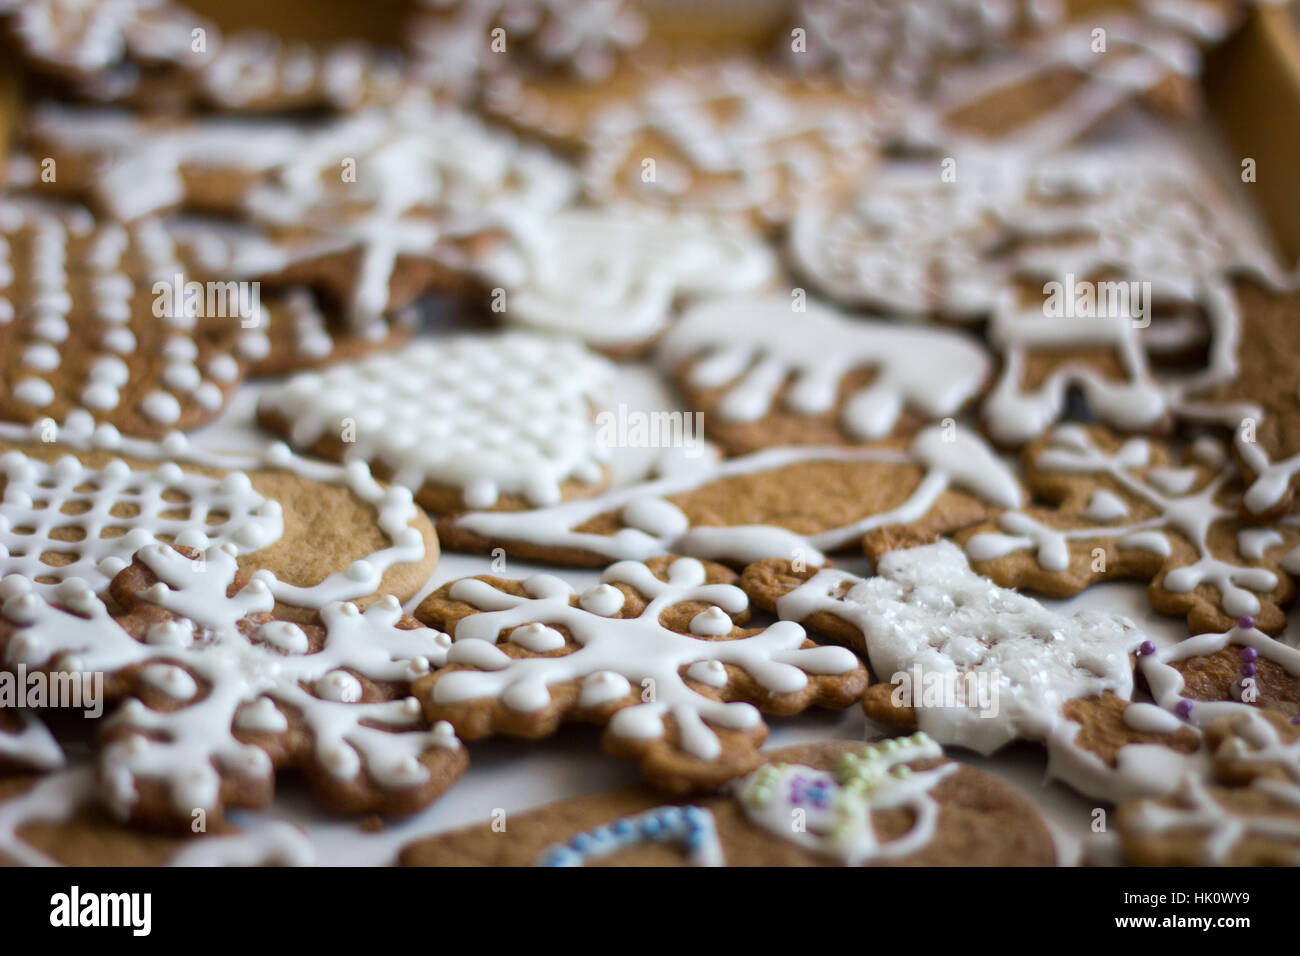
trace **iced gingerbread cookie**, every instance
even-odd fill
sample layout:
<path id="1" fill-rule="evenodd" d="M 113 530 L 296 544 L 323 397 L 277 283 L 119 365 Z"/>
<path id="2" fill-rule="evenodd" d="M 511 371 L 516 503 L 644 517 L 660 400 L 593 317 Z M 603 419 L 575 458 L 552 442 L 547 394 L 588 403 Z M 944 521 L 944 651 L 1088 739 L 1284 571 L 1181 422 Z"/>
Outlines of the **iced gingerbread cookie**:
<path id="1" fill-rule="evenodd" d="M 553 74 L 567 75 L 583 84 L 606 80 L 626 53 L 637 48 L 647 36 L 647 22 L 639 4 L 622 0 L 456 0 L 423 0 L 419 13 L 411 18 L 413 72 L 420 82 L 454 96 L 469 96 L 485 78 L 506 71 L 522 76 Z"/>
<path id="2" fill-rule="evenodd" d="M 125 219 L 172 209 L 239 215 L 265 232 L 235 263 L 233 278 L 279 285 L 305 284 L 318 288 L 339 303 L 354 326 L 363 326 L 407 305 L 430 288 L 468 288 L 478 241 L 525 229 L 537 217 L 554 213 L 568 201 L 577 186 L 569 169 L 544 152 L 487 127 L 471 115 L 412 96 L 389 108 L 322 120 L 203 117 L 150 122 L 125 112 L 49 107 L 37 114 L 33 132 L 35 152 L 48 152 L 61 172 L 53 184 L 33 183 L 33 188 L 86 197 Z"/>
<path id="3" fill-rule="evenodd" d="M 958 865 L 1054 865 L 1056 858 L 1050 834 L 1029 801 L 989 774 L 944 759 L 941 749 L 922 733 L 911 738 L 873 743 L 832 742 L 791 747 L 763 753 L 764 763 L 724 794 L 702 797 L 683 805 L 666 804 L 650 790 L 626 790 L 568 800 L 513 816 L 503 833 L 485 824 L 417 841 L 403 849 L 400 862 L 409 866 L 481 865 L 512 866 L 819 866 Z"/>
<path id="4" fill-rule="evenodd" d="M 265 354 L 270 345 L 261 330 L 261 304 L 233 283 L 203 284 L 194 278 L 199 267 L 194 256 L 153 219 L 130 226 L 93 217 L 82 208 L 38 201 L 0 200 L 0 418 L 12 421 L 62 420 L 71 410 L 82 410 L 128 434 L 157 437 L 175 429 L 192 429 L 217 417 L 249 364 Z"/>
<path id="5" fill-rule="evenodd" d="M 1233 380 L 1243 308 L 1232 279 L 1240 274 L 1266 287 L 1278 281 L 1271 257 L 1214 186 L 1179 156 L 1149 149 L 1141 151 L 1082 150 L 1040 161 L 960 159 L 955 181 L 948 181 L 940 164 L 891 163 L 849 200 L 806 203 L 792 226 L 790 244 L 797 267 L 816 286 L 841 302 L 910 315 L 962 322 L 986 322 L 985 337 L 1002 359 L 1002 371 L 981 408 L 985 428 L 1000 444 L 1019 445 L 1040 434 L 1064 413 L 1069 393 L 1077 389 L 1097 418 L 1128 431 L 1164 429 L 1175 415 L 1192 415 L 1184 397 Z M 1202 362 L 1194 372 L 1157 377 L 1159 362 Z"/>
<path id="6" fill-rule="evenodd" d="M 37 714 L 27 707 L 16 707 L 9 709 L 0 710 L 0 776 L 18 772 L 47 771 L 62 767 L 65 761 L 63 750 Z M 10 701 L 8 706 L 13 706 L 17 701 Z"/>
<path id="7" fill-rule="evenodd" d="M 297 828 L 278 820 L 257 820 L 239 828 L 225 820 L 216 820 L 201 834 L 189 836 L 140 830 L 115 819 L 98 804 L 93 769 L 81 766 L 42 778 L 18 778 L 0 781 L 0 865 L 53 866 L 306 866 L 314 863 L 314 853 L 305 835 Z"/>
<path id="8" fill-rule="evenodd" d="M 1133 681 L 1131 653 L 1143 637 L 1126 618 L 1104 614 L 1060 615 L 1028 597 L 998 586 L 971 571 L 959 547 L 906 529 L 883 529 L 867 536 L 867 549 L 876 564 L 876 576 L 865 578 L 837 569 L 796 569 L 787 560 L 769 559 L 747 567 L 740 582 L 756 605 L 804 625 L 817 636 L 847 645 L 868 660 L 878 681 L 864 694 L 864 708 L 874 721 L 907 733 L 919 728 L 943 743 L 989 753 L 1016 739 L 1044 742 L 1049 753 L 1049 775 L 1084 793 L 1110 800 L 1169 791 L 1201 746 L 1199 734 L 1156 706 L 1132 701 Z"/>
<path id="9" fill-rule="evenodd" d="M 395 598 L 385 597 L 364 610 L 340 600 L 287 618 L 275 615 L 276 595 L 265 579 L 240 573 L 233 550 L 216 545 L 201 551 L 158 544 L 144 546 L 110 584 L 114 613 L 81 581 L 66 580 L 44 599 L 24 576 L 10 575 L 0 581 L 0 655 L 10 665 L 48 673 L 104 672 L 106 695 L 122 702 L 108 718 L 99 748 L 98 779 L 102 801 L 118 818 L 156 827 L 186 828 L 197 813 L 219 820 L 227 807 L 258 807 L 270 801 L 276 766 L 304 771 L 324 804 L 343 812 L 409 813 L 423 806 L 447 788 L 466 766 L 465 754 L 448 724 L 427 725 L 409 690 L 412 681 L 444 661 L 449 639 L 403 616 Z"/>
<path id="10" fill-rule="evenodd" d="M 864 668 L 848 650 L 814 645 L 799 626 L 782 622 L 763 629 L 745 628 L 749 601 L 728 569 L 689 558 L 665 557 L 646 562 L 623 561 L 606 568 L 600 584 L 580 594 L 559 578 L 541 574 L 519 581 L 488 577 L 465 578 L 441 587 L 417 607 L 416 618 L 452 635 L 445 666 L 417 681 L 414 689 L 431 721 L 448 721 L 466 741 L 499 734 L 531 738 L 550 736 L 561 723 L 575 721 L 605 726 L 604 745 L 611 754 L 638 759 L 649 782 L 672 793 L 719 785 L 755 768 L 766 731 L 760 712 L 789 716 L 813 706 L 844 708 L 858 699 L 868 679 Z"/>
<path id="11" fill-rule="evenodd" d="M 1004 586 L 1031 588 L 1054 597 L 1072 596 L 1096 581 L 1119 579 L 1147 580 L 1151 606 L 1163 613 L 1185 616 L 1192 631 L 1225 630 L 1238 618 L 1249 614 L 1264 630 L 1275 634 L 1286 625 L 1282 608 L 1294 598 L 1295 586 L 1286 570 L 1296 563 L 1291 551 L 1300 543 L 1300 533 L 1289 524 L 1253 525 L 1239 520 L 1242 486 L 1237 469 L 1219 444 L 1204 440 L 1177 458 L 1163 446 L 1141 437 L 1124 440 L 1101 429 L 1066 424 L 1029 447 L 1024 456 L 1026 482 L 1041 505 L 1003 513 L 994 520 L 957 533 L 974 567 Z"/>
<path id="12" fill-rule="evenodd" d="M 361 42 L 310 43 L 288 42 L 263 29 L 242 29 L 228 33 L 184 4 L 164 0 L 8 0 L 0 4 L 0 28 L 5 24 L 27 62 L 80 98 L 170 110 L 203 109 L 250 112 L 356 108 L 364 104 L 388 102 L 397 97 L 406 82 L 402 55 Z"/>
<path id="13" fill-rule="evenodd" d="M 671 214 L 640 206 L 617 205 L 599 208 L 571 208 L 551 216 L 522 219 L 496 249 L 480 258 L 481 283 L 504 292 L 498 309 L 510 323 L 575 337 L 604 353 L 620 358 L 641 353 L 664 332 L 679 306 L 695 300 L 767 288 L 778 272 L 776 260 L 768 246 L 749 230 L 706 217 Z"/>
<path id="14" fill-rule="evenodd" d="M 745 60 L 726 61 L 623 71 L 599 90 L 575 89 L 571 83 L 532 83 L 508 76 L 495 82 L 485 95 L 488 108 L 517 126 L 578 150 L 585 194 L 600 205 L 623 200 L 674 210 L 730 216 L 769 230 L 783 224 L 802 203 L 821 191 L 834 192 L 856 181 L 875 159 L 876 105 L 872 100 L 767 73 Z"/>
<path id="15" fill-rule="evenodd" d="M 1175 718 L 1202 729 L 1211 757 L 1211 780 L 1190 774 L 1172 796 L 1160 801 L 1140 801 L 1121 807 L 1118 823 L 1123 851 L 1129 863 L 1152 865 L 1296 865 L 1300 860 L 1300 733 L 1294 723 L 1300 708 L 1300 652 L 1265 635 L 1247 617 L 1227 632 L 1201 634 L 1168 648 L 1141 647 L 1138 668 L 1157 703 Z"/>
<path id="16" fill-rule="evenodd" d="M 260 423 L 286 436 L 296 446 L 336 460 L 368 462 L 376 473 L 416 492 L 418 502 L 434 514 L 493 508 L 508 510 L 553 505 L 567 498 L 595 495 L 604 487 L 607 449 L 599 443 L 594 418 L 596 404 L 613 375 L 613 367 L 573 342 L 519 332 L 416 342 L 397 352 L 376 354 L 361 361 L 299 376 L 265 391 L 257 408 Z"/>
<path id="17" fill-rule="evenodd" d="M 773 555 L 820 566 L 828 553 L 855 547 L 865 533 L 875 527 L 913 522 L 944 534 L 981 520 L 1002 508 L 1017 507 L 1023 496 L 1016 478 L 977 435 L 955 427 L 934 426 L 920 431 L 906 447 L 897 443 L 866 448 L 778 448 L 674 473 L 662 478 L 609 491 L 593 498 L 515 513 L 473 512 L 440 520 L 439 537 L 450 550 L 490 551 L 498 547 L 520 559 L 594 567 L 618 559 L 642 560 L 669 553 L 686 554 L 741 566 Z"/>
<path id="18" fill-rule="evenodd" d="M 789 296 L 775 295 L 759 298 L 715 298 L 687 310 L 665 336 L 657 353 L 662 367 L 673 374 L 690 407 L 702 411 L 707 434 L 730 454 L 743 454 L 774 445 L 861 443 L 916 431 L 921 425 L 953 416 L 979 393 L 990 372 L 990 359 L 979 343 L 961 332 L 852 318 L 815 301 L 797 303 Z"/>
<path id="19" fill-rule="evenodd" d="M 222 456 L 199 453 L 177 432 L 160 443 L 122 438 L 114 429 L 74 415 L 62 428 L 45 421 L 30 429 L 0 425 L 0 575 L 23 575 L 46 594 L 71 579 L 99 594 L 139 548 L 159 541 L 200 548 L 229 545 L 236 550 L 240 570 L 263 578 L 279 601 L 316 608 L 335 600 L 371 600 L 379 593 L 411 597 L 433 571 L 439 548 L 431 525 L 404 488 L 382 486 L 360 462 L 343 467 L 298 459 L 281 444 L 260 456 Z"/>

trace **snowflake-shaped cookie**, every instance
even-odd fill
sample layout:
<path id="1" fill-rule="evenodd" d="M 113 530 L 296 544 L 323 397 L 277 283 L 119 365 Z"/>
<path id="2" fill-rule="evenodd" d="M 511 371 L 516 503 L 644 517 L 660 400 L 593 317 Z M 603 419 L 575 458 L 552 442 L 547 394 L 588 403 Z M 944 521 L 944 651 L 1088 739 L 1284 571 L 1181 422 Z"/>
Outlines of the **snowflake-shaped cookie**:
<path id="1" fill-rule="evenodd" d="M 1290 552 L 1300 541 L 1300 533 L 1288 524 L 1248 525 L 1238 519 L 1241 491 L 1238 470 L 1214 442 L 1194 445 L 1184 463 L 1173 462 L 1164 448 L 1142 437 L 1123 441 L 1099 428 L 1061 426 L 1027 450 L 1027 484 L 1049 506 L 1005 512 L 995 520 L 961 532 L 958 536 L 976 568 L 1007 587 L 1030 587 L 1058 598 L 1074 594 L 1096 581 L 1127 577 L 1150 581 L 1147 594 L 1153 607 L 1164 613 L 1185 615 L 1193 631 L 1224 630 L 1242 616 L 1251 616 L 1269 633 L 1280 631 L 1286 623 L 1281 609 L 1295 593 L 1294 583 L 1284 569 L 1296 563 Z"/>
<path id="2" fill-rule="evenodd" d="M 465 755 L 448 724 L 425 728 L 417 701 L 401 695 L 410 682 L 444 660 L 449 639 L 402 616 L 395 598 L 382 599 L 363 613 L 350 603 L 331 603 L 299 623 L 274 616 L 275 598 L 264 581 L 239 575 L 233 553 L 220 547 L 182 553 L 162 544 L 144 547 L 113 582 L 111 595 L 123 611 L 115 615 L 87 589 L 74 582 L 60 588 L 52 605 L 37 596 L 23 577 L 5 577 L 0 615 L 0 656 L 8 669 L 18 665 L 50 672 L 107 672 L 112 693 L 128 698 L 110 718 L 98 762 L 102 798 L 119 817 L 171 826 L 189 824 L 196 812 L 219 818 L 227 806 L 261 806 L 270 799 L 275 766 L 304 769 L 324 802 L 345 812 L 410 812 L 442 793 L 465 767 Z"/>
<path id="3" fill-rule="evenodd" d="M 259 406 L 260 421 L 284 433 L 295 445 L 345 460 L 365 460 L 396 483 L 415 490 L 421 503 L 436 514 L 478 508 L 552 505 L 566 497 L 600 490 L 608 451 L 598 443 L 592 408 L 612 375 L 612 367 L 575 343 L 520 332 L 490 337 L 465 337 L 437 342 L 417 342 L 397 352 L 372 355 L 359 363 L 338 365 L 319 373 L 306 373 L 264 393 Z"/>
<path id="4" fill-rule="evenodd" d="M 687 558 L 661 558 L 649 563 L 621 562 L 606 569 L 599 584 L 580 595 L 558 578 L 542 574 L 520 581 L 470 577 L 444 586 L 417 609 L 418 618 L 446 629 L 453 637 L 445 668 L 417 682 L 416 690 L 432 720 L 448 719 L 467 740 L 502 733 L 536 738 L 553 732 L 561 722 L 576 720 L 606 725 L 605 745 L 612 753 L 639 759 L 649 780 L 673 791 L 720 783 L 754 767 L 766 730 L 758 711 L 791 715 L 812 706 L 843 707 L 857 699 L 866 683 L 866 672 L 848 650 L 813 645 L 800 626 L 781 623 L 757 630 L 740 628 L 748 609 L 747 599 L 726 569 Z"/>

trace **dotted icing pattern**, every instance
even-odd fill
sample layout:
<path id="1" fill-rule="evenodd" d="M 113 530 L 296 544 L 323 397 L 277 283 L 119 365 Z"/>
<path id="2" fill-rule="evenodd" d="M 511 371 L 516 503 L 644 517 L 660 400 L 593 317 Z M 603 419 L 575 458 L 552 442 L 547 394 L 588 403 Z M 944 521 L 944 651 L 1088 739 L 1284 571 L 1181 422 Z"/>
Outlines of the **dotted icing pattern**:
<path id="1" fill-rule="evenodd" d="M 114 735 L 99 757 L 104 799 L 119 817 L 130 818 L 142 780 L 166 785 L 176 817 L 185 820 L 196 809 L 220 813 L 222 775 L 269 781 L 273 771 L 267 751 L 240 739 L 239 733 L 282 734 L 289 730 L 288 711 L 304 724 L 312 739 L 311 759 L 342 784 L 364 776 L 384 791 L 414 786 L 429 780 L 428 752 L 460 747 L 448 724 L 424 731 L 419 706 L 412 698 L 364 703 L 356 674 L 377 681 L 407 683 L 444 661 L 449 641 L 437 631 L 396 627 L 402 612 L 393 597 L 382 599 L 362 614 L 354 605 L 337 601 L 319 610 L 325 637 L 322 649 L 310 654 L 307 635 L 299 625 L 271 620 L 275 599 L 265 581 L 255 578 L 228 597 L 237 567 L 230 548 L 209 547 L 198 565 L 165 545 L 148 545 L 135 558 L 160 580 L 134 597 L 171 613 L 137 635 L 130 617 L 114 618 L 91 590 L 71 580 L 60 585 L 51 604 L 39 598 L 26 578 L 12 574 L 0 581 L 0 614 L 12 629 L 5 646 L 6 663 L 77 672 L 116 672 L 141 665 L 137 679 L 184 707 L 155 711 L 136 699 L 127 700 L 110 720 Z M 199 681 L 209 690 L 200 698 Z"/>
<path id="2" fill-rule="evenodd" d="M 520 333 L 491 337 L 464 337 L 436 342 L 415 342 L 398 352 L 373 355 L 358 363 L 340 364 L 319 373 L 307 373 L 266 391 L 259 412 L 287 422 L 287 434 L 295 446 L 309 449 L 321 441 L 341 441 L 342 456 L 381 467 L 398 484 L 418 491 L 430 484 L 458 489 L 469 508 L 492 508 L 501 495 L 520 495 L 533 507 L 558 503 L 565 481 L 594 485 L 602 481 L 608 450 L 598 443 L 592 410 L 614 373 L 611 366 L 574 343 Z"/>
<path id="3" fill-rule="evenodd" d="M 588 861 L 612 855 L 622 850 L 646 843 L 675 843 L 681 845 L 691 866 L 723 866 L 724 861 L 713 815 L 706 809 L 693 806 L 680 807 L 665 807 L 634 816 L 621 818 L 609 824 L 572 837 L 567 843 L 550 848 L 544 852 L 537 865 L 548 867 L 569 867 L 585 865 Z"/>
<path id="4" fill-rule="evenodd" d="M 26 201 L 0 200 L 0 362 L 0 408 L 7 419 L 23 421 L 62 416 L 80 407 L 128 432 L 157 436 L 174 427 L 194 427 L 217 416 L 249 361 L 267 348 L 266 338 L 256 327 L 260 314 L 241 315 L 241 297 L 223 294 L 216 310 L 230 315 L 208 315 L 206 291 L 193 292 L 188 254 L 159 223 L 150 221 L 128 229 L 114 222 L 98 222 L 80 209 Z"/>

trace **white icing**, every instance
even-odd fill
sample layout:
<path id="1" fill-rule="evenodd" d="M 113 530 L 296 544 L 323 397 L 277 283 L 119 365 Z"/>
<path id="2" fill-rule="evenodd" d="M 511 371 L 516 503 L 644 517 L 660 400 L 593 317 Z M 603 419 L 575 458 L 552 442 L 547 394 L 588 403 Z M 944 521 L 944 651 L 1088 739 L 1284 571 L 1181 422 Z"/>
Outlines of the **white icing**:
<path id="1" fill-rule="evenodd" d="M 653 686 L 653 698 L 627 701 L 608 721 L 610 735 L 644 741 L 664 736 L 666 719 L 673 722 L 683 751 L 702 760 L 717 760 L 723 748 L 712 727 L 740 730 L 758 727 L 762 719 L 754 705 L 741 701 L 724 701 L 700 694 L 683 681 L 680 670 L 708 660 L 742 669 L 765 693 L 777 695 L 796 692 L 807 686 L 809 674 L 847 674 L 860 666 L 850 651 L 831 647 L 802 647 L 806 636 L 799 626 L 780 622 L 750 636 L 727 640 L 709 640 L 671 631 L 660 624 L 660 614 L 675 605 L 696 601 L 710 603 L 733 615 L 745 610 L 748 602 L 743 592 L 731 585 L 705 583 L 705 567 L 695 559 L 680 558 L 668 568 L 668 581 L 660 581 L 645 565 L 627 561 L 612 565 L 602 575 L 602 584 L 625 583 L 647 599 L 646 607 L 634 618 L 607 618 L 571 604 L 572 591 L 558 579 L 543 574 L 524 581 L 526 596 L 510 595 L 481 580 L 467 577 L 452 585 L 450 596 L 482 610 L 459 620 L 447 662 L 469 666 L 436 674 L 431 699 L 438 707 L 494 698 L 510 709 L 527 713 L 551 706 L 550 686 L 575 681 L 581 683 L 580 709 L 626 697 L 631 689 Z M 528 622 L 564 627 L 577 647 L 564 656 L 509 658 L 494 647 L 500 636 Z"/>
<path id="2" fill-rule="evenodd" d="M 198 548 L 229 543 L 245 554 L 278 541 L 284 530 L 281 505 L 256 493 L 243 472 L 231 472 L 221 479 L 189 472 L 167 463 L 152 471 L 135 471 L 118 459 L 99 469 L 87 467 L 70 455 L 48 464 L 13 449 L 0 457 L 0 472 L 5 478 L 4 496 L 0 503 L 0 575 L 20 574 L 34 581 L 41 576 L 55 580 L 36 587 L 48 593 L 60 582 L 75 579 L 100 592 L 137 549 L 167 535 Z M 59 567 L 45 563 L 41 555 L 51 552 L 73 558 Z M 72 528 L 81 532 L 77 540 L 56 540 L 52 531 Z M 132 505 L 137 514 L 121 517 L 112 512 L 121 505 Z M 185 495 L 183 504 L 163 498 L 169 492 Z"/>
<path id="3" fill-rule="evenodd" d="M 149 545 L 136 555 L 161 581 L 139 594 L 141 600 L 173 612 L 203 638 L 192 642 L 137 642 L 89 591 L 62 587 L 57 599 L 73 608 L 65 611 L 38 598 L 21 577 L 3 579 L 6 596 L 0 613 L 18 628 L 9 642 L 5 663 L 44 667 L 57 662 L 70 669 L 111 672 L 142 664 L 141 680 L 179 701 L 192 700 L 198 681 L 208 687 L 207 695 L 177 710 L 156 711 L 131 698 L 110 719 L 112 727 L 130 731 L 101 752 L 100 769 L 106 801 L 121 816 L 129 815 L 142 779 L 166 784 L 176 812 L 186 817 L 195 808 L 218 809 L 221 773 L 254 779 L 269 778 L 273 771 L 267 752 L 235 738 L 232 728 L 270 730 L 288 726 L 264 711 L 268 699 L 296 713 L 312 736 L 318 760 L 340 780 L 347 781 L 363 772 L 382 788 L 402 788 L 422 783 L 429 775 L 419 758 L 432 749 L 458 746 L 446 727 L 420 731 L 421 714 L 413 699 L 358 704 L 360 685 L 350 671 L 377 681 L 407 681 L 444 661 L 447 646 L 432 629 L 399 629 L 400 607 L 391 597 L 378 601 L 363 614 L 352 604 L 333 602 L 320 610 L 326 640 L 316 654 L 295 654 L 250 638 L 239 625 L 247 615 L 271 611 L 276 601 L 262 580 L 254 579 L 231 597 L 226 595 L 237 571 L 234 556 L 223 547 L 208 548 L 201 568 L 165 545 Z M 245 706 L 254 711 L 245 721 L 238 717 Z M 303 689 L 314 685 L 319 697 Z"/>
<path id="4" fill-rule="evenodd" d="M 395 483 L 417 492 L 428 483 L 459 489 L 470 508 L 491 508 L 501 495 L 521 495 L 535 507 L 559 502 L 564 481 L 592 484 L 602 479 L 607 450 L 598 442 L 591 411 L 613 374 L 612 366 L 573 343 L 518 332 L 502 335 L 413 343 L 396 352 L 374 354 L 356 363 L 341 363 L 323 371 L 303 373 L 262 393 L 260 409 L 288 419 L 291 442 L 306 448 L 323 438 L 343 440 L 346 459 L 382 466 Z"/>
<path id="5" fill-rule="evenodd" d="M 1064 702 L 1111 691 L 1127 699 L 1133 686 L 1128 654 L 1142 638 L 1127 619 L 1105 614 L 1062 615 L 1019 593 L 1000 587 L 971 571 L 961 550 L 945 540 L 930 546 L 891 551 L 879 560 L 876 577 L 864 579 L 837 569 L 825 569 L 777 601 L 779 617 L 800 622 L 821 610 L 847 621 L 860 631 L 874 673 L 884 679 L 919 668 L 921 673 L 951 676 L 958 694 L 957 707 L 915 707 L 921 688 L 912 690 L 918 727 L 937 741 L 989 753 L 1017 738 L 1040 739 L 1060 720 Z M 978 701 L 964 699 L 969 674 L 979 674 L 997 687 L 996 713 L 985 712 Z"/>
<path id="6" fill-rule="evenodd" d="M 598 348 L 641 344 L 665 329 L 677 302 L 706 296 L 743 293 L 763 287 L 776 275 L 776 260 L 766 245 L 743 229 L 719 223 L 663 215 L 647 209 L 614 207 L 609 209 L 569 209 L 552 216 L 516 219 L 510 244 L 494 252 L 481 265 L 485 281 L 507 289 L 505 317 L 512 321 L 542 330 L 573 335 Z"/>
<path id="7" fill-rule="evenodd" d="M 804 311 L 795 311 L 788 297 L 774 296 L 762 298 L 716 299 L 688 310 L 666 335 L 659 354 L 670 371 L 692 361 L 687 383 L 700 389 L 725 389 L 715 413 L 726 421 L 755 421 L 772 412 L 778 390 L 789 384 L 783 406 L 794 414 L 813 415 L 830 411 L 838 401 L 842 379 L 850 372 L 869 368 L 876 373 L 871 382 L 846 398 L 840 419 L 845 432 L 854 439 L 875 439 L 889 434 L 906 408 L 933 420 L 952 415 L 979 392 L 989 372 L 990 362 L 980 345 L 960 332 L 855 320 L 817 302 L 807 303 Z"/>
<path id="8" fill-rule="evenodd" d="M 1112 454 L 1101 449 L 1083 427 L 1062 425 L 1053 432 L 1049 443 L 1033 465 L 1044 472 L 1101 476 L 1113 483 L 1127 495 L 1157 510 L 1156 516 L 1122 525 L 1110 524 L 1054 529 L 1020 512 L 1006 512 L 997 519 L 1000 531 L 975 534 L 965 544 L 971 560 L 985 561 L 1028 548 L 1035 551 L 1039 565 L 1049 571 L 1064 571 L 1069 565 L 1072 543 L 1119 537 L 1121 547 L 1140 548 L 1168 558 L 1172 551 L 1170 536 L 1178 535 L 1194 547 L 1199 555 L 1195 563 L 1169 570 L 1157 586 L 1173 594 L 1188 593 L 1206 582 L 1218 590 L 1223 611 L 1233 617 L 1259 613 L 1259 594 L 1270 594 L 1278 585 L 1277 575 L 1266 568 L 1235 565 L 1210 553 L 1209 531 L 1216 522 L 1236 519 L 1236 509 L 1219 502 L 1222 488 L 1236 473 L 1230 463 L 1194 488 L 1180 478 L 1179 486 L 1188 485 L 1186 493 L 1169 492 L 1150 479 L 1149 444 L 1143 439 L 1131 439 Z"/>
<path id="9" fill-rule="evenodd" d="M 643 560 L 659 554 L 676 553 L 747 564 L 765 557 L 801 554 L 813 565 L 823 562 L 822 553 L 855 544 L 867 530 L 892 524 L 916 522 L 923 518 L 945 490 L 961 487 L 993 505 L 1015 508 L 1024 496 L 1013 474 L 975 433 L 932 427 L 919 433 L 906 453 L 887 449 L 803 448 L 771 449 L 682 475 L 676 475 L 539 510 L 509 513 L 472 513 L 456 519 L 457 526 L 494 540 L 521 541 L 540 546 L 581 550 L 615 559 Z M 685 517 L 667 498 L 734 475 L 754 475 L 799 463 L 819 461 L 878 462 L 924 468 L 925 474 L 902 505 L 817 534 L 801 535 L 776 526 L 684 527 Z M 631 507 L 635 522 L 611 535 L 575 531 L 579 525 L 609 510 L 626 514 Z"/>

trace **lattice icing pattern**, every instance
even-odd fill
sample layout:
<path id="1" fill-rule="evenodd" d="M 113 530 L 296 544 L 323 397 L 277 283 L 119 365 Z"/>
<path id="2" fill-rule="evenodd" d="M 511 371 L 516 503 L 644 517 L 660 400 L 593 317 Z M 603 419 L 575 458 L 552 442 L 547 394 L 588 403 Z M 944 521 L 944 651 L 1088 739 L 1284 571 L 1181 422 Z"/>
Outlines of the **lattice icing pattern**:
<path id="1" fill-rule="evenodd" d="M 101 591 L 139 548 L 163 539 L 199 549 L 224 544 L 246 553 L 268 546 L 280 538 L 284 531 L 282 507 L 253 489 L 247 475 L 236 471 L 219 478 L 184 471 L 172 462 L 147 471 L 135 470 L 118 458 L 101 468 L 90 468 L 71 455 L 47 463 L 12 449 L 0 457 L 0 473 L 4 479 L 4 492 L 0 504 L 0 575 L 21 574 L 45 594 L 61 582 L 75 580 L 95 592 Z"/>
<path id="2" fill-rule="evenodd" d="M 340 364 L 322 372 L 303 374 L 265 392 L 259 409 L 263 417 L 283 421 L 292 443 L 303 448 L 339 438 L 342 457 L 368 461 L 417 494 L 428 484 L 456 488 L 470 508 L 491 508 L 502 495 L 519 495 L 534 506 L 558 503 L 565 481 L 596 485 L 603 480 L 608 450 L 598 442 L 593 409 L 612 377 L 613 368 L 575 343 L 518 333 L 492 337 L 464 337 L 441 342 L 416 342 L 396 353 L 375 354 L 356 364 Z"/>
<path id="3" fill-rule="evenodd" d="M 476 609 L 454 623 L 446 669 L 432 674 L 418 687 L 428 712 L 457 723 L 475 703 L 489 701 L 500 714 L 491 726 L 511 727 L 510 714 L 538 715 L 551 727 L 563 718 L 606 722 L 606 744 L 616 752 L 638 755 L 648 767 L 671 758 L 655 751 L 679 752 L 705 767 L 677 771 L 704 780 L 725 772 L 739 748 L 742 763 L 765 733 L 759 709 L 800 710 L 817 701 L 846 703 L 857 695 L 865 675 L 853 654 L 845 649 L 813 646 L 799 626 L 781 622 L 756 632 L 736 630 L 732 619 L 749 607 L 745 593 L 730 583 L 709 583 L 705 564 L 683 557 L 666 566 L 666 581 L 641 562 L 617 562 L 602 574 L 601 584 L 579 595 L 559 578 L 540 574 L 522 581 L 523 595 L 501 589 L 488 580 L 468 577 L 448 586 L 446 598 Z M 677 606 L 696 602 L 706 605 L 683 632 L 664 626 L 659 617 Z M 644 598 L 644 606 L 628 608 L 628 595 L 616 585 L 623 585 Z M 478 721 L 471 724 L 480 736 L 487 727 Z M 560 689 L 575 686 L 576 696 Z"/>
<path id="4" fill-rule="evenodd" d="M 254 577 L 228 596 L 237 572 L 230 548 L 209 547 L 197 562 L 164 545 L 149 545 L 137 553 L 136 561 L 158 580 L 142 590 L 125 592 L 133 606 L 124 616 L 113 616 L 91 591 L 70 580 L 59 587 L 51 605 L 34 593 L 27 579 L 11 575 L 2 580 L 5 665 L 77 672 L 130 672 L 132 693 L 149 693 L 179 707 L 163 711 L 130 697 L 109 720 L 109 739 L 99 755 L 104 800 L 122 818 L 134 815 L 142 782 L 161 783 L 169 794 L 171 816 L 186 820 L 195 809 L 221 813 L 226 778 L 248 781 L 263 798 L 269 797 L 273 770 L 268 751 L 250 740 L 274 743 L 297 722 L 309 732 L 310 744 L 287 755 L 295 763 L 319 767 L 328 782 L 340 787 L 354 783 L 388 792 L 431 785 L 439 793 L 464 763 L 455 736 L 445 723 L 426 729 L 414 699 L 366 699 L 362 680 L 406 684 L 444 661 L 449 639 L 426 628 L 399 626 L 402 611 L 393 598 L 384 598 L 364 612 L 343 601 L 322 607 L 317 625 L 302 626 L 272 617 L 275 599 L 265 581 Z"/>

